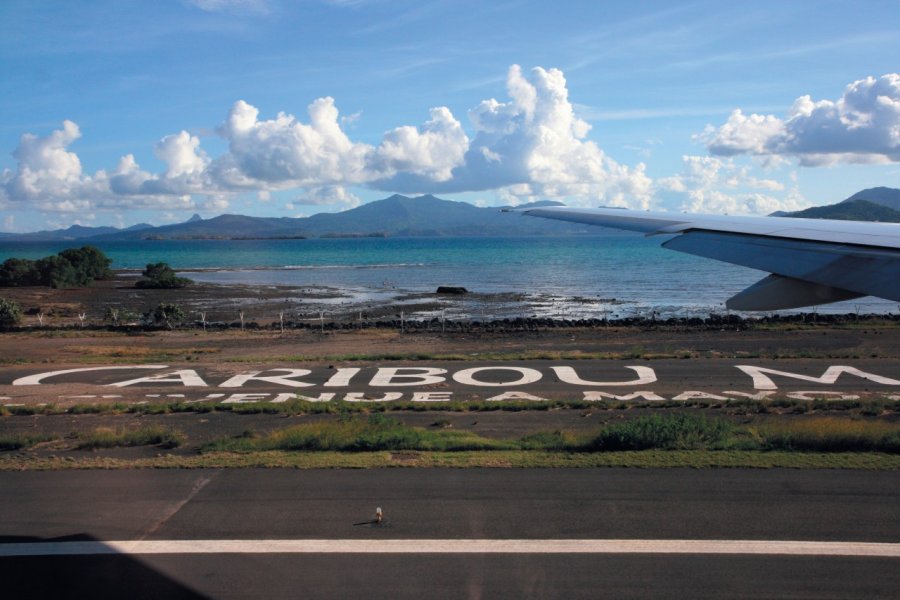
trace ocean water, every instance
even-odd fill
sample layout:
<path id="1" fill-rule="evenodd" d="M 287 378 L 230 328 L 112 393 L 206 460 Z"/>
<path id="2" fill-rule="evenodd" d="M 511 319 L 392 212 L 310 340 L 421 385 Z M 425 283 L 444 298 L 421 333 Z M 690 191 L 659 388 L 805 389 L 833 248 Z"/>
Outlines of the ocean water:
<path id="1" fill-rule="evenodd" d="M 112 268 L 140 270 L 149 262 L 166 262 L 192 279 L 205 282 L 258 285 L 323 286 L 354 289 L 358 291 L 394 289 L 412 292 L 432 292 L 440 285 L 462 286 L 476 293 L 517 292 L 538 295 L 575 306 L 588 300 L 595 310 L 606 310 L 603 306 L 615 306 L 620 316 L 654 310 L 663 315 L 705 314 L 724 311 L 724 300 L 764 277 L 765 273 L 660 248 L 665 238 L 616 233 L 593 236 L 492 238 L 378 238 L 278 240 L 146 240 L 95 244 L 113 260 Z M 39 258 L 82 243 L 77 241 L 61 243 L 0 243 L 0 261 L 10 257 Z M 818 312 L 888 313 L 900 310 L 896 303 L 870 298 L 817 307 Z"/>

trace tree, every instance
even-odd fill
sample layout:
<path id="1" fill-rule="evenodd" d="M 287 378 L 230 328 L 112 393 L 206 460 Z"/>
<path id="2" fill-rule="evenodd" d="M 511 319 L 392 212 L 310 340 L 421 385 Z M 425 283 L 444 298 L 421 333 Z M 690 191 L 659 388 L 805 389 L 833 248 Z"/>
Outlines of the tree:
<path id="1" fill-rule="evenodd" d="M 57 254 L 40 259 L 35 263 L 35 267 L 38 274 L 38 282 L 42 285 L 58 288 L 79 287 L 84 285 L 82 278 L 69 260 Z"/>
<path id="2" fill-rule="evenodd" d="M 169 303 L 160 303 L 153 309 L 143 314 L 143 319 L 146 324 L 159 326 L 164 325 L 171 329 L 175 325 L 181 323 L 185 317 L 185 313 L 178 305 Z"/>
<path id="3" fill-rule="evenodd" d="M 0 327 L 8 327 L 16 325 L 21 320 L 21 309 L 18 304 L 13 301 L 2 298 L 0 298 Z"/>
<path id="4" fill-rule="evenodd" d="M 38 283 L 38 274 L 35 267 L 35 261 L 13 257 L 6 260 L 0 266 L 0 286 L 5 287 L 12 287 L 34 285 Z"/>
<path id="5" fill-rule="evenodd" d="M 0 265 L 0 286 L 21 286 L 44 285 L 56 288 L 75 287 L 83 287 L 91 284 L 93 280 L 110 278 L 113 272 L 108 268 L 112 261 L 95 247 L 85 246 L 80 248 L 66 249 L 55 255 L 45 257 L 35 261 L 17 258 L 9 258 Z"/>
<path id="6" fill-rule="evenodd" d="M 87 245 L 80 248 L 72 248 L 61 251 L 59 255 L 69 261 L 80 275 L 82 279 L 87 281 L 87 285 L 93 280 L 100 280 L 112 278 L 113 274 L 109 267 L 112 261 L 99 250 L 95 247 Z"/>
<path id="7" fill-rule="evenodd" d="M 111 323 L 115 326 L 126 324 L 136 321 L 139 316 L 135 313 L 130 311 L 126 308 L 118 308 L 110 306 L 107 306 L 104 311 L 103 320 Z"/>
<path id="8" fill-rule="evenodd" d="M 164 289 L 175 289 L 182 288 L 188 285 L 192 281 L 186 278 L 177 277 L 176 272 L 166 263 L 160 262 L 147 264 L 145 269 L 141 275 L 146 279 L 141 279 L 136 283 L 136 287 L 141 288 Z"/>

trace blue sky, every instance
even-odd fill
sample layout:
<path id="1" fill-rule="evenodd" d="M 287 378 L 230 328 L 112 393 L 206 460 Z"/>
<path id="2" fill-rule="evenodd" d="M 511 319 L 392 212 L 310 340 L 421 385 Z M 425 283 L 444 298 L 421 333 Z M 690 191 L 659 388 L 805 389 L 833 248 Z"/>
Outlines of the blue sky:
<path id="1" fill-rule="evenodd" d="M 297 216 L 344 209 L 395 193 L 429 193 L 488 206 L 550 198 L 581 206 L 611 205 L 706 212 L 761 213 L 836 202 L 865 187 L 900 185 L 900 5 L 894 1 L 844 2 L 502 2 L 366 0 L 213 0 L 52 2 L 4 0 L 0 5 L 0 231 L 24 231 L 80 224 L 125 226 L 144 221 L 160 224 L 228 212 L 268 216 Z"/>

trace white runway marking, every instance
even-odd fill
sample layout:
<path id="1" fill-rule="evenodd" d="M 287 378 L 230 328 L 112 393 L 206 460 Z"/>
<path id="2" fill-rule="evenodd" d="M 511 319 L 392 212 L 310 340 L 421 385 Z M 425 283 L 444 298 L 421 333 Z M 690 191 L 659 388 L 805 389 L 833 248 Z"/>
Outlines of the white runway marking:
<path id="1" fill-rule="evenodd" d="M 584 539 L 522 540 L 508 539 L 404 539 L 370 540 L 339 539 L 329 540 L 172 540 L 43 542 L 0 544 L 0 557 L 123 554 L 434 554 L 688 554 L 838 556 L 858 556 L 900 558 L 900 543 L 794 541 L 740 540 L 618 540 Z"/>

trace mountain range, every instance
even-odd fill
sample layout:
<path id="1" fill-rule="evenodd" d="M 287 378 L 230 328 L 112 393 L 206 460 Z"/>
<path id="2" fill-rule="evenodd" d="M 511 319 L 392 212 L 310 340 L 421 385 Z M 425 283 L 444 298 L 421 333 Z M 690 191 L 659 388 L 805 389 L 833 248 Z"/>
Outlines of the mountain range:
<path id="1" fill-rule="evenodd" d="M 52 241 L 77 240 L 87 242 L 150 239 L 268 239 L 278 238 L 383 236 L 398 237 L 423 236 L 504 236 L 577 234 L 591 232 L 592 228 L 587 225 L 522 218 L 518 215 L 503 213 L 499 207 L 481 208 L 465 202 L 449 201 L 427 195 L 413 198 L 397 195 L 338 213 L 321 213 L 305 218 L 261 217 L 227 214 L 204 220 L 195 215 L 187 222 L 157 227 L 142 223 L 125 229 L 73 226 L 67 229 L 21 234 L 0 234 L 0 240 L 17 241 Z M 560 205 L 556 202 L 543 201 L 526 206 Z"/>
<path id="2" fill-rule="evenodd" d="M 254 217 L 227 213 L 207 220 L 194 215 L 187 222 L 157 227 L 143 222 L 127 228 L 72 226 L 66 229 L 20 234 L 0 233 L 1 241 L 119 241 L 149 239 L 268 239 L 280 238 L 381 236 L 400 237 L 423 236 L 514 236 L 579 234 L 595 232 L 594 228 L 587 225 L 540 219 L 523 219 L 514 214 L 503 214 L 500 207 L 480 208 L 465 202 L 449 201 L 426 195 L 413 198 L 400 195 L 393 196 L 338 213 L 322 213 L 303 218 L 275 217 Z M 880 187 L 860 191 L 838 204 L 816 207 L 792 213 L 774 212 L 773 216 L 900 222 L 900 189 Z M 543 201 L 519 207 L 562 205 L 557 202 Z"/>

